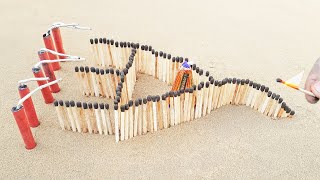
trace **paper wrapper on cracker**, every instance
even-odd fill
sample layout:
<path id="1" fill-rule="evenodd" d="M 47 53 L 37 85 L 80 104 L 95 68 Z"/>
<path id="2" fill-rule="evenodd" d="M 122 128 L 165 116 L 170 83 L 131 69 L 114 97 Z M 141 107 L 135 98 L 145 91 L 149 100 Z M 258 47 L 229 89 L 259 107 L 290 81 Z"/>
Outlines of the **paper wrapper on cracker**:
<path id="1" fill-rule="evenodd" d="M 174 82 L 172 87 L 172 91 L 175 91 L 183 89 L 190 88 L 192 85 L 192 71 L 190 65 L 185 61 L 180 68 L 180 69 L 177 74 Z"/>

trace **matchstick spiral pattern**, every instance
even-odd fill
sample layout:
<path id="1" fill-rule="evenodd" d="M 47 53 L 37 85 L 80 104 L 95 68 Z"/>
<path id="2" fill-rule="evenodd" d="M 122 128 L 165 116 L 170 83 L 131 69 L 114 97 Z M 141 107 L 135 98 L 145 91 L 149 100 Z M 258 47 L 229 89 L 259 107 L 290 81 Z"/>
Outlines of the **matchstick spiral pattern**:
<path id="1" fill-rule="evenodd" d="M 60 126 L 63 129 L 81 132 L 96 133 L 108 135 L 115 135 L 116 142 L 126 140 L 136 136 L 164 129 L 200 118 L 225 105 L 244 105 L 256 110 L 261 113 L 274 119 L 278 119 L 286 117 L 290 118 L 295 114 L 278 94 L 271 92 L 269 88 L 265 86 L 247 79 L 227 78 L 220 80 L 215 80 L 208 71 L 205 72 L 195 64 L 191 65 L 193 85 L 191 88 L 167 92 L 161 95 L 150 95 L 146 97 L 133 100 L 132 96 L 137 78 L 137 73 L 141 73 L 153 76 L 154 78 L 172 85 L 179 70 L 182 63 L 189 60 L 180 56 L 175 57 L 161 51 L 157 51 L 150 46 L 142 45 L 141 46 L 137 43 L 115 41 L 111 39 L 101 38 L 90 39 L 91 52 L 90 66 L 82 66 L 74 68 L 76 76 L 81 83 L 80 90 L 83 95 L 114 99 L 114 105 L 112 109 L 106 104 L 55 101 Z"/>

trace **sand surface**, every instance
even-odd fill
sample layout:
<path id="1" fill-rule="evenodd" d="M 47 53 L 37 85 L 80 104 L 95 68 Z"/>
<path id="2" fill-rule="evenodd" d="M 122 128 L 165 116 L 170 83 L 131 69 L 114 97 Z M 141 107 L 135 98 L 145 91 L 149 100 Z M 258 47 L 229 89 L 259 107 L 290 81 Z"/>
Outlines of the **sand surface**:
<path id="1" fill-rule="evenodd" d="M 0 36 L 1 119 L 0 154 L 0 179 L 105 179 L 109 178 L 136 179 L 148 178 L 195 179 L 209 178 L 226 179 L 276 179 L 320 179 L 320 120 L 319 105 L 309 105 L 302 94 L 275 83 L 276 77 L 289 78 L 303 70 L 309 71 L 313 63 L 320 55 L 320 1 L 280 0 L 258 1 L 247 0 L 237 1 L 226 0 L 194 1 L 190 2 L 166 0 L 158 1 L 73 1 L 56 0 L 52 1 L 21 1 L 15 0 L 7 1 L 1 0 L 0 5 L 0 18 L 2 26 Z M 89 52 L 88 37 L 101 36 L 112 37 L 116 39 L 150 44 L 155 48 L 176 55 L 187 57 L 211 72 L 215 78 L 233 77 L 248 78 L 267 85 L 280 94 L 297 113 L 293 119 L 274 121 L 246 107 L 224 107 L 205 117 L 192 122 L 116 144 L 113 136 L 88 135 L 63 131 L 59 129 L 53 106 L 44 104 L 40 93 L 33 97 L 41 125 L 33 131 L 38 146 L 33 151 L 26 151 L 10 109 L 18 101 L 17 80 L 32 77 L 31 66 L 38 61 L 36 51 L 43 46 L 42 35 L 51 24 L 56 21 L 75 22 L 91 27 L 96 31 L 86 32 L 63 29 L 62 33 L 67 53 L 88 57 Z M 62 92 L 56 95 L 57 99 L 96 100 L 81 97 L 76 89 L 77 83 L 72 75 L 74 64 L 64 64 L 57 76 L 66 78 L 61 84 Z M 145 96 L 151 93 L 161 93 L 165 91 L 165 85 L 142 75 L 136 86 L 135 97 Z M 36 88 L 35 83 L 30 83 L 30 88 Z"/>

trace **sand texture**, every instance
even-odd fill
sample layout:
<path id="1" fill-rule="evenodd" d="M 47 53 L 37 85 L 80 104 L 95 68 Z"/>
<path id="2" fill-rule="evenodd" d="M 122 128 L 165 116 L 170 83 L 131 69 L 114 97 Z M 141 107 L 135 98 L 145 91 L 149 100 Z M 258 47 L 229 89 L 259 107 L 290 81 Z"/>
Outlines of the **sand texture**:
<path id="1" fill-rule="evenodd" d="M 181 1 L 164 0 L 160 1 L 66 1 L 62 0 L 48 1 L 32 0 L 34 1 L 2 0 L 0 4 L 0 19 L 2 24 L 0 36 L 0 76 L 1 80 L 0 101 L 1 108 L 0 139 L 0 179 L 182 179 L 320 179 L 320 121 L 319 104 L 311 105 L 306 102 L 303 94 L 276 83 L 275 78 L 280 77 L 286 80 L 304 69 L 307 73 L 320 54 L 320 2 L 313 0 L 303 1 L 299 0 L 239 1 L 234 0 Z M 195 121 L 116 144 L 113 136 L 105 136 L 84 134 L 62 131 L 59 127 L 53 105 L 45 105 L 39 92 L 33 98 L 41 124 L 38 128 L 32 130 L 38 145 L 33 151 L 26 151 L 10 108 L 18 102 L 17 80 L 32 77 L 31 67 L 38 61 L 37 52 L 43 46 L 42 35 L 52 23 L 57 21 L 74 22 L 94 28 L 92 32 L 61 29 L 66 53 L 89 57 L 89 37 L 105 37 L 151 45 L 158 50 L 162 50 L 176 56 L 188 57 L 213 75 L 215 79 L 230 77 L 247 78 L 267 85 L 281 95 L 296 112 L 294 119 L 273 120 L 247 107 L 225 106 L 207 116 Z M 84 63 L 64 64 L 56 77 L 63 77 L 61 93 L 55 95 L 56 99 L 107 102 L 103 99 L 81 97 L 73 72 L 74 65 L 83 65 Z M 171 88 L 149 76 L 140 75 L 133 97 L 144 97 L 149 94 L 160 94 Z M 35 88 L 37 83 L 30 83 L 29 88 Z"/>

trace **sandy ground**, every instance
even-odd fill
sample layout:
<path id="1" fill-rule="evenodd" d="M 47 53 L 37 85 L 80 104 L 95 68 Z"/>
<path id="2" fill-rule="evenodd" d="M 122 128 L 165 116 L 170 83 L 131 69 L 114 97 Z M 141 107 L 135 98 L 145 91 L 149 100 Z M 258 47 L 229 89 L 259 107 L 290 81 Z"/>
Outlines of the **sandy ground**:
<path id="1" fill-rule="evenodd" d="M 108 178 L 139 179 L 145 178 L 198 179 L 206 178 L 229 179 L 276 179 L 320 179 L 320 138 L 319 105 L 309 105 L 302 94 L 275 83 L 277 77 L 289 78 L 303 70 L 309 71 L 314 61 L 319 57 L 320 42 L 319 1 L 281 0 L 257 1 L 247 0 L 237 1 L 226 0 L 194 1 L 190 2 L 165 0 L 153 2 L 149 1 L 130 1 L 126 2 L 110 1 L 68 1 L 58 0 L 46 2 L 42 0 L 24 1 L 13 0 L 9 1 L 1 0 L 0 5 L 0 18 L 2 25 L 0 36 L 1 42 L 0 47 L 1 51 L 0 60 L 1 96 L 0 179 L 104 179 Z M 32 131 L 39 146 L 31 151 L 26 151 L 10 109 L 18 101 L 17 80 L 32 77 L 31 68 L 37 60 L 37 50 L 43 46 L 42 35 L 53 21 L 74 22 L 93 27 L 94 32 L 83 32 L 66 29 L 62 30 L 66 52 L 88 57 L 88 37 L 105 36 L 117 39 L 144 43 L 173 54 L 188 57 L 212 73 L 215 78 L 233 77 L 248 78 L 267 85 L 280 94 L 298 114 L 291 120 L 274 121 L 246 107 L 224 107 L 201 119 L 152 134 L 145 135 L 116 145 L 112 136 L 91 135 L 60 131 L 53 106 L 44 104 L 39 93 L 33 97 L 41 125 Z M 66 78 L 61 84 L 62 92 L 55 97 L 65 99 L 90 100 L 79 96 L 73 76 L 68 78 L 76 64 L 64 64 L 58 76 Z M 144 96 L 150 93 L 161 93 L 165 91 L 163 84 L 148 77 L 142 76 L 137 85 L 135 96 Z M 30 87 L 35 88 L 35 84 L 31 82 Z"/>

